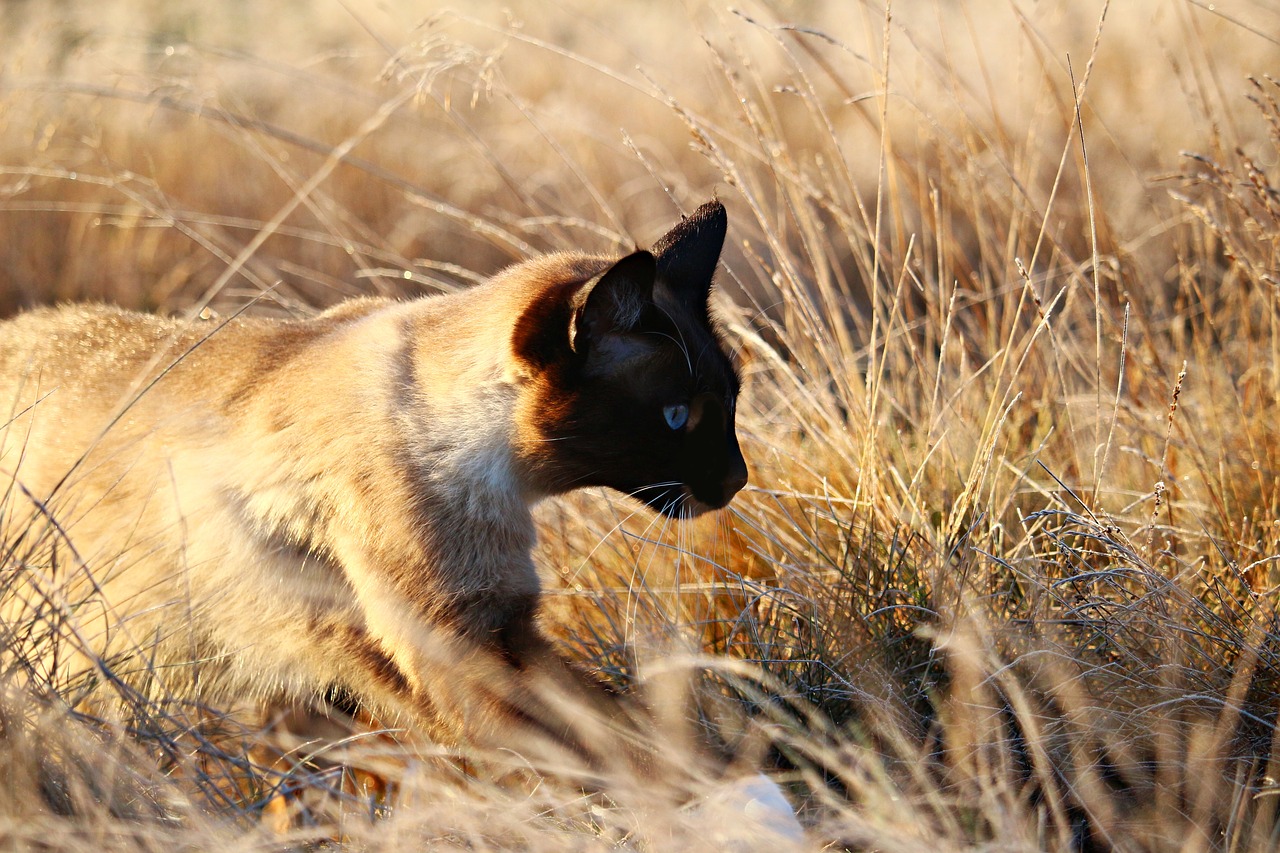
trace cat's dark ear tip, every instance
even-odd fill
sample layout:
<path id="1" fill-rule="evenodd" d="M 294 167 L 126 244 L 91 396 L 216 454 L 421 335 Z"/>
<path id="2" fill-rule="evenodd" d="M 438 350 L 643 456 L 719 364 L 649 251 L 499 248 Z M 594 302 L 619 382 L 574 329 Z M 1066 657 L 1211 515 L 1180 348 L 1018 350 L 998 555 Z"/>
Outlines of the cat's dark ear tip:
<path id="1" fill-rule="evenodd" d="M 696 220 L 704 220 L 713 221 L 717 220 L 721 223 L 727 225 L 727 212 L 722 202 L 717 198 L 713 198 L 700 206 L 690 218 Z"/>
<path id="2" fill-rule="evenodd" d="M 672 256 L 684 256 L 692 253 L 701 254 L 714 250 L 709 269 L 705 269 L 705 275 L 710 276 L 727 232 L 727 213 L 722 203 L 714 198 L 698 207 L 690 216 L 683 216 L 679 222 L 653 246 L 652 252 L 659 260 L 660 266 L 669 266 Z"/>
<path id="3" fill-rule="evenodd" d="M 681 225 L 688 229 L 702 232 L 723 233 L 727 232 L 727 213 L 725 207 L 716 197 L 699 206 L 691 215 L 682 218 Z"/>

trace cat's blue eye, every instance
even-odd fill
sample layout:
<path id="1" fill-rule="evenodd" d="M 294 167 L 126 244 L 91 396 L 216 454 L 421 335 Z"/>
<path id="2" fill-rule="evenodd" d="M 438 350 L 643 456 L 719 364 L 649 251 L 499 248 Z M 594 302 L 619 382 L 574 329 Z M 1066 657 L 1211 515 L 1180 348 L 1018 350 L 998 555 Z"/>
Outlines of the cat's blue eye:
<path id="1" fill-rule="evenodd" d="M 663 407 L 663 412 L 665 420 L 669 427 L 673 430 L 678 430 L 683 428 L 688 421 L 689 411 L 688 406 L 684 404 L 676 404 Z"/>

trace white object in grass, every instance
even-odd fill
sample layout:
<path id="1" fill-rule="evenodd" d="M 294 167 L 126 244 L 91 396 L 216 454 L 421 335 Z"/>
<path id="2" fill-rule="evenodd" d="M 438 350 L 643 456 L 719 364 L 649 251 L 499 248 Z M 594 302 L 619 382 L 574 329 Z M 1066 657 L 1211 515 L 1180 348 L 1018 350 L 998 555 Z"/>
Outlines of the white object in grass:
<path id="1" fill-rule="evenodd" d="M 692 814 L 710 819 L 711 831 L 729 849 L 758 849 L 759 844 L 775 845 L 771 849 L 797 849 L 804 840 L 804 832 L 793 809 L 778 785 L 762 774 L 754 774 L 724 781 L 692 807 Z"/>

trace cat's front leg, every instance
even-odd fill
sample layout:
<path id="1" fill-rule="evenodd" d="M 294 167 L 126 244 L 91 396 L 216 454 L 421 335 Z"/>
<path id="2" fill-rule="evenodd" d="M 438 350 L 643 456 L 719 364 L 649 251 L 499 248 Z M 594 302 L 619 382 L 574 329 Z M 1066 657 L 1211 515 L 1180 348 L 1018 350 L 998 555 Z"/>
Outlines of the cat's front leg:
<path id="1" fill-rule="evenodd" d="M 632 697 L 619 693 L 596 676 L 564 659 L 536 625 L 535 608 L 530 606 L 477 643 L 477 655 L 484 657 L 495 671 L 488 685 L 500 685 L 500 689 L 491 694 L 488 706 L 495 715 L 494 730 L 499 733 L 515 722 L 514 732 L 528 729 L 546 737 L 554 752 L 575 757 L 592 773 L 623 773 L 630 777 L 653 778 L 664 774 L 650 715 Z"/>
<path id="2" fill-rule="evenodd" d="M 685 696 L 669 692 L 665 701 L 677 706 L 660 715 L 605 687 L 600 681 L 561 658 L 531 618 L 506 626 L 488 650 L 511 668 L 501 681 L 522 687 L 504 698 L 510 703 L 500 712 L 550 735 L 560 760 L 554 766 L 563 766 L 566 752 L 580 758 L 588 769 L 604 774 L 607 782 L 641 786 L 645 797 L 685 804 L 692 814 L 706 820 L 729 845 L 749 839 L 773 839 L 781 843 L 795 843 L 803 839 L 803 830 L 779 785 L 752 768 L 732 761 L 696 735 L 685 708 Z"/>
<path id="3" fill-rule="evenodd" d="M 478 630 L 434 631 L 418 651 L 416 675 L 410 697 L 418 713 L 431 718 L 430 726 L 471 756 L 528 766 L 554 768 L 558 774 L 575 774 L 592 786 L 603 777 L 652 778 L 661 774 L 648 717 L 634 702 L 560 656 L 535 623 L 536 603 L 489 602 L 489 606 L 461 612 L 458 625 L 480 626 Z M 507 617 L 494 626 L 496 609 Z"/>

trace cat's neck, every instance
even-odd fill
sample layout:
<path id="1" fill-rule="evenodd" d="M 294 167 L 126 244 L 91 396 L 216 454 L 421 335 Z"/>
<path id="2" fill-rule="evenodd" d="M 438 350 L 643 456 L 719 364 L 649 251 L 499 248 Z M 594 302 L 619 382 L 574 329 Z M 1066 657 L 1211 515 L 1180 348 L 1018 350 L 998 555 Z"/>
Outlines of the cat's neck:
<path id="1" fill-rule="evenodd" d="M 530 556 L 536 536 L 530 507 L 542 496 L 531 490 L 512 449 L 514 409 L 521 377 L 512 371 L 509 355 L 510 321 L 494 310 L 502 305 L 492 294 L 478 290 L 411 303 L 400 310 L 399 388 L 401 406 L 392 413 L 391 433 L 398 436 L 395 451 L 403 455 L 403 488 L 408 489 L 418 510 L 412 522 L 417 532 L 414 548 L 426 548 L 423 559 L 430 566 L 450 565 L 449 584 L 454 595 L 496 592 L 536 596 L 538 585 Z"/>
<path id="2" fill-rule="evenodd" d="M 471 292 L 402 303 L 371 302 L 364 308 L 318 317 L 317 334 L 295 351 L 291 363 L 256 386 L 247 411 L 236 421 L 256 430 L 256 447 L 273 463 L 236 466 L 234 490 L 254 498 L 248 503 L 260 529 L 286 531 L 289 539 L 323 548 L 338 534 L 367 540 L 384 560 L 433 572 L 441 565 L 453 565 L 465 588 L 482 587 L 503 564 L 526 563 L 535 538 L 530 506 L 538 497 L 525 487 L 511 449 L 512 409 L 519 378 L 510 373 L 502 317 L 476 309 Z M 293 530 L 299 518 L 316 520 L 304 529 Z M 265 337 L 258 345 L 269 352 L 277 343 Z M 297 406 L 297 399 L 317 400 L 314 405 Z M 347 501 L 349 494 L 363 495 L 360 503 Z"/>
<path id="3" fill-rule="evenodd" d="M 470 514 L 491 522 L 527 509 L 542 496 L 532 490 L 513 453 L 515 407 L 523 376 L 514 370 L 510 352 L 510 322 L 493 288 L 477 288 L 468 292 L 410 303 L 403 309 L 400 337 L 403 348 L 396 357 L 402 368 L 400 379 L 403 406 L 394 414 L 398 430 L 421 478 L 438 494 L 447 495 L 452 503 L 468 505 Z"/>

